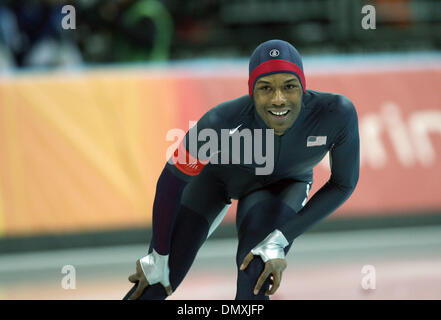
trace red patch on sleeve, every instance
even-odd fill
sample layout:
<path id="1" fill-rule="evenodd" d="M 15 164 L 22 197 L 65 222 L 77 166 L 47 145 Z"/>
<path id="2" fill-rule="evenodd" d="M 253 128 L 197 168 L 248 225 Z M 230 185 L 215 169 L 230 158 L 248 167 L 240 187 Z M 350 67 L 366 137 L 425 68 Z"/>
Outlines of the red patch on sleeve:
<path id="1" fill-rule="evenodd" d="M 195 157 L 190 154 L 186 149 L 182 142 L 175 151 L 173 155 L 173 161 L 175 165 L 179 170 L 185 174 L 190 176 L 194 176 L 198 175 L 209 161 L 210 160 L 203 161 L 199 160 Z"/>

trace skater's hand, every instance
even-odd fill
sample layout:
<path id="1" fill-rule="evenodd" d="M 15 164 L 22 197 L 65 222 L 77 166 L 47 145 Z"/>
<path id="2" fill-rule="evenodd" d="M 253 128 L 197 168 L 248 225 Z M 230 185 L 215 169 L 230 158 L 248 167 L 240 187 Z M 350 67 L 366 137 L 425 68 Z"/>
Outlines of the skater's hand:
<path id="1" fill-rule="evenodd" d="M 254 289 L 254 294 L 257 295 L 266 279 L 270 276 L 271 285 L 270 289 L 265 292 L 265 295 L 269 296 L 274 294 L 280 285 L 283 271 L 286 269 L 287 266 L 286 259 L 277 258 L 275 259 L 271 259 L 266 262 L 264 269 L 259 278 Z M 249 252 L 247 256 L 244 259 L 240 267 L 240 270 L 245 270 L 254 257 L 253 253 Z"/>
<path id="2" fill-rule="evenodd" d="M 136 260 L 136 273 L 129 276 L 128 280 L 133 283 L 137 283 L 137 287 L 133 294 L 127 299 L 131 300 L 135 300 L 139 298 L 142 294 L 149 284 L 143 272 L 140 264 L 140 260 Z"/>
<path id="3" fill-rule="evenodd" d="M 161 283 L 165 290 L 167 295 L 172 295 L 172 288 L 170 284 L 169 279 L 168 256 L 160 255 L 153 250 L 153 252 L 145 257 L 136 261 L 136 273 L 129 276 L 129 281 L 133 283 L 138 283 L 137 287 L 135 291 L 128 299 L 133 300 L 139 299 L 143 293 L 145 289 L 149 286 L 157 283 Z"/>

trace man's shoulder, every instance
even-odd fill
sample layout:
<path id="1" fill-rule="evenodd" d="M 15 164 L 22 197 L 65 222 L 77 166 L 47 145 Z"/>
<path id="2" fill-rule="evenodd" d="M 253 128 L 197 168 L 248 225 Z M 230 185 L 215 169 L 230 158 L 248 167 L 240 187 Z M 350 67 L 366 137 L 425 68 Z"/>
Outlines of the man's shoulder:
<path id="1" fill-rule="evenodd" d="M 232 114 L 236 114 L 239 112 L 241 113 L 246 109 L 253 106 L 253 101 L 248 94 L 243 96 L 223 102 L 211 109 L 216 110 L 216 112 L 223 113 L 227 115 Z"/>
<path id="2" fill-rule="evenodd" d="M 345 115 L 352 114 L 356 112 L 355 107 L 351 100 L 347 97 L 341 94 L 335 93 L 324 92 L 313 90 L 307 90 L 304 97 L 304 102 L 305 106 L 309 109 L 319 109 L 322 111 L 334 113 L 338 115 Z"/>
<path id="3" fill-rule="evenodd" d="M 248 94 L 240 97 L 230 100 L 223 102 L 212 108 L 207 112 L 211 114 L 211 118 L 217 122 L 221 122 L 227 125 L 235 125 L 233 124 L 249 114 L 252 110 L 253 106 L 253 101 Z"/>

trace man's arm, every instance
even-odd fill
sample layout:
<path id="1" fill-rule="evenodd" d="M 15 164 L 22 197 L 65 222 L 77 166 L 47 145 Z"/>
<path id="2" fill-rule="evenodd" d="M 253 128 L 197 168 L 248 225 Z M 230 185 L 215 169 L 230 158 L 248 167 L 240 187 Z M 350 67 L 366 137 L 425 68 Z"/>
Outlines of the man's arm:
<path id="1" fill-rule="evenodd" d="M 198 135 L 201 130 L 208 129 L 218 130 L 222 122 L 222 118 L 214 107 L 208 111 L 187 133 L 185 137 L 165 166 L 157 182 L 156 191 L 153 207 L 153 214 L 152 225 L 153 233 L 151 247 L 160 254 L 164 255 L 169 254 L 172 229 L 180 206 L 182 194 L 185 188 L 203 169 L 209 162 L 209 155 L 202 154 L 198 156 L 198 151 L 205 141 L 198 141 Z M 194 151 L 192 146 L 195 146 Z"/>
<path id="2" fill-rule="evenodd" d="M 156 191 L 153 207 L 153 213 L 152 226 L 153 232 L 151 244 L 151 248 L 162 255 L 168 255 L 170 250 L 170 246 L 172 230 L 180 205 L 183 191 L 189 182 L 202 171 L 207 162 L 195 158 L 190 155 L 182 142 L 180 146 L 173 155 L 179 158 L 179 153 L 183 153 L 187 155 L 181 159 L 191 158 L 191 160 L 185 163 L 178 160 L 172 164 L 169 161 L 165 166 L 157 182 Z"/>
<path id="3" fill-rule="evenodd" d="M 166 164 L 157 182 L 153 210 L 152 226 L 153 232 L 149 254 L 136 262 L 136 273 L 129 277 L 129 282 L 138 283 L 136 290 L 128 299 L 138 299 L 148 285 L 161 283 L 169 296 L 173 292 L 169 280 L 169 269 L 168 262 L 173 228 L 180 206 L 183 192 L 188 183 L 203 170 L 204 166 L 209 162 L 209 158 L 203 159 L 198 159 L 198 151 L 200 146 L 197 140 L 198 133 L 201 129 L 218 127 L 220 119 L 212 108 L 198 122 L 195 126 L 191 128 L 172 156 Z M 191 150 L 193 154 L 189 152 L 187 146 L 191 145 L 192 142 L 197 146 L 196 150 Z M 195 138 L 197 141 L 188 141 Z"/>
<path id="4" fill-rule="evenodd" d="M 355 108 L 349 100 L 345 99 L 343 103 L 347 109 L 344 120 L 346 124 L 340 133 L 334 145 L 330 150 L 331 176 L 328 182 L 314 194 L 302 210 L 297 213 L 288 223 L 279 228 L 288 241 L 293 240 L 317 223 L 332 213 L 346 201 L 353 192 L 357 184 L 359 176 L 360 156 L 360 147 L 358 125 L 358 118 Z"/>

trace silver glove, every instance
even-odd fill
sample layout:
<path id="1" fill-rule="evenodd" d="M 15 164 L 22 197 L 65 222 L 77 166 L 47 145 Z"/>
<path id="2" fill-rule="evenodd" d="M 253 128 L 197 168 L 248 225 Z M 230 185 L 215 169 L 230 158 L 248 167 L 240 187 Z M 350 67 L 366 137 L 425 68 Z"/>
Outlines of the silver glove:
<path id="1" fill-rule="evenodd" d="M 284 249 L 289 243 L 285 237 L 282 232 L 277 229 L 271 233 L 261 242 L 255 247 L 250 251 L 254 255 L 259 255 L 265 263 L 266 261 L 273 259 L 284 259 L 285 257 Z"/>
<path id="2" fill-rule="evenodd" d="M 144 257 L 140 259 L 140 263 L 145 276 L 148 281 L 149 285 L 152 285 L 157 283 L 161 283 L 164 287 L 168 287 L 170 285 L 169 276 L 169 267 L 168 265 L 169 255 L 161 255 L 153 249 L 152 253 L 151 253 Z"/>

